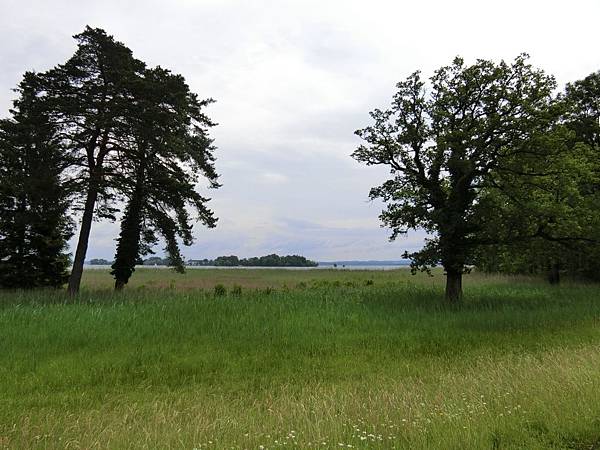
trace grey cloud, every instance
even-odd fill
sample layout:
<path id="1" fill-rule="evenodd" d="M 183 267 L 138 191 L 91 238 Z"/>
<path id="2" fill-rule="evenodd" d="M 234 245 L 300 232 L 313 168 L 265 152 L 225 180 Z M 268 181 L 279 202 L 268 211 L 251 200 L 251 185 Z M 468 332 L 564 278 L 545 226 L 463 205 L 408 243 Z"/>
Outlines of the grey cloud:
<path id="1" fill-rule="evenodd" d="M 406 249 L 420 248 L 425 234 L 413 233 L 388 243 L 389 230 L 381 229 L 377 218 L 383 205 L 367 201 L 368 190 L 390 176 L 384 167 L 363 167 L 349 157 L 359 142 L 353 131 L 370 124 L 369 111 L 389 104 L 396 82 L 419 68 L 427 75 L 459 54 L 468 58 L 512 58 L 523 50 L 532 54 L 534 63 L 557 75 L 560 83 L 583 77 L 600 66 L 600 58 L 584 44 L 595 41 L 600 4 L 590 0 L 573 0 L 567 9 L 560 0 L 549 0 L 542 9 L 537 3 L 508 0 L 500 6 L 467 0 L 452 2 L 411 2 L 343 0 L 260 0 L 249 2 L 234 0 L 130 0 L 82 1 L 3 0 L 0 6 L 0 116 L 6 116 L 13 95 L 12 91 L 25 70 L 44 70 L 65 60 L 74 50 L 73 36 L 87 25 L 100 26 L 131 47 L 135 55 L 151 65 L 159 64 L 183 75 L 199 97 L 214 97 L 218 102 L 208 108 L 208 115 L 220 124 L 211 131 L 218 149 L 217 164 L 223 187 L 213 192 L 200 183 L 198 188 L 213 199 L 210 206 L 220 218 L 217 229 L 195 228 L 197 243 L 183 252 L 190 257 L 212 257 L 224 254 L 251 256 L 272 252 L 304 254 L 315 259 L 395 259 Z M 112 258 L 119 225 L 102 222 L 94 224 L 89 256 Z"/>

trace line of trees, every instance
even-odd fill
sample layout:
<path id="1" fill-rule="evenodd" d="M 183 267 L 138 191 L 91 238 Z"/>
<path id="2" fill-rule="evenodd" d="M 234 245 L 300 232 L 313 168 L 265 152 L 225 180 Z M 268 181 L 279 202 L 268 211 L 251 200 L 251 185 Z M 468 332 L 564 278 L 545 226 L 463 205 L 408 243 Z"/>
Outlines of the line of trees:
<path id="1" fill-rule="evenodd" d="M 404 255 L 411 258 L 413 271 L 429 269 L 440 264 L 446 272 L 446 300 L 452 303 L 460 301 L 462 294 L 462 275 L 474 265 L 484 270 L 537 273 L 547 271 L 552 282 L 558 282 L 560 271 L 566 269 L 575 274 L 598 278 L 597 259 L 600 253 L 600 71 L 567 86 L 565 91 L 557 94 L 554 78 L 528 63 L 528 56 L 522 54 L 511 63 L 480 60 L 469 66 L 460 58 L 437 70 L 427 83 L 418 71 L 399 83 L 390 108 L 371 112 L 373 124 L 355 133 L 365 141 L 351 156 L 366 165 L 384 165 L 390 168 L 391 178 L 370 191 L 370 198 L 383 200 L 387 205 L 380 218 L 392 231 L 392 240 L 411 229 L 423 229 L 432 234 L 422 250 Z"/>
<path id="2" fill-rule="evenodd" d="M 190 260 L 187 264 L 194 266 L 223 266 L 234 267 L 238 266 L 255 267 L 317 267 L 318 263 L 299 255 L 292 255 L 280 256 L 276 254 L 271 254 L 259 257 L 239 258 L 235 255 L 225 256 L 220 256 L 212 260 L 208 259 L 196 260 Z"/>
<path id="3" fill-rule="evenodd" d="M 215 148 L 208 132 L 214 124 L 203 111 L 212 99 L 201 100 L 190 90 L 183 77 L 160 67 L 151 68 L 133 56 L 131 50 L 101 29 L 87 27 L 82 33 L 75 36 L 77 48 L 73 56 L 64 63 L 42 73 L 26 72 L 17 90 L 18 97 L 9 117 L 0 123 L 0 287 L 17 287 L 62 286 L 68 278 L 68 291 L 72 296 L 78 293 L 93 220 L 106 219 L 116 220 L 116 214 L 122 209 L 117 249 L 111 272 L 115 278 L 115 288 L 120 289 L 127 283 L 137 261 L 162 239 L 170 262 L 178 270 L 183 271 L 184 263 L 178 244 L 192 244 L 192 218 L 211 228 L 217 223 L 214 214 L 206 205 L 209 199 L 196 192 L 196 186 L 202 177 L 211 188 L 219 188 L 213 153 Z M 71 272 L 68 276 L 69 257 L 66 253 L 67 241 L 73 234 L 75 217 L 79 217 L 79 234 Z"/>
<path id="4" fill-rule="evenodd" d="M 214 259 L 189 259 L 185 266 L 206 266 L 229 267 L 236 267 L 240 266 L 245 267 L 317 267 L 318 263 L 299 255 L 292 255 L 280 256 L 276 254 L 272 254 L 259 257 L 241 258 L 234 255 L 226 256 L 220 256 Z M 140 265 L 157 266 L 173 266 L 172 262 L 168 257 L 164 258 L 153 256 L 145 259 L 138 259 L 136 264 Z M 110 261 L 103 259 L 90 259 L 89 265 L 113 265 L 115 261 Z"/>

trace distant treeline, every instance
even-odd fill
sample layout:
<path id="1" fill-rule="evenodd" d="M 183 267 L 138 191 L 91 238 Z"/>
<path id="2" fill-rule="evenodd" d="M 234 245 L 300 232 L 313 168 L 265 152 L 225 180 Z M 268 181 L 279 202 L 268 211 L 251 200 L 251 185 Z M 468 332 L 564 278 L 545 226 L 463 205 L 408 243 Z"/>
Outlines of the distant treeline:
<path id="1" fill-rule="evenodd" d="M 237 266 L 258 267 L 314 267 L 319 266 L 317 262 L 309 260 L 303 256 L 293 255 L 280 256 L 276 254 L 272 254 L 260 257 L 240 258 L 234 255 L 226 256 L 220 256 L 212 260 L 208 259 L 196 260 L 188 260 L 188 266 L 224 266 L 233 267 Z"/>
<path id="2" fill-rule="evenodd" d="M 271 254 L 266 256 L 246 258 L 239 258 L 235 255 L 225 256 L 220 256 L 214 259 L 191 259 L 187 261 L 187 266 L 208 266 L 231 267 L 241 266 L 252 267 L 317 267 L 318 263 L 299 255 L 292 255 L 280 256 L 276 254 Z M 146 259 L 138 261 L 138 265 L 157 266 L 171 266 L 172 264 L 169 258 L 151 257 Z M 99 258 L 95 259 L 91 259 L 87 264 L 94 265 L 112 265 L 114 261 Z"/>

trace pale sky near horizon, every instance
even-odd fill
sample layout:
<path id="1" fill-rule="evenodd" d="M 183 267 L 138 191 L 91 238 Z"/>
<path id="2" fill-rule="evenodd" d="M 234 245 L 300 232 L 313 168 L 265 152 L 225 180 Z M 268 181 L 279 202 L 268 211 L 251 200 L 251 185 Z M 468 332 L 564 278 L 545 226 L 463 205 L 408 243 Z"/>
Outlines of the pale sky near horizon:
<path id="1" fill-rule="evenodd" d="M 389 230 L 382 229 L 377 218 L 382 205 L 368 201 L 368 190 L 387 179 L 387 169 L 362 166 L 349 157 L 360 142 L 353 131 L 370 124 L 369 110 L 388 106 L 396 83 L 417 69 L 428 75 L 460 54 L 470 63 L 476 58 L 511 60 L 521 52 L 529 52 L 533 64 L 556 76 L 560 87 L 600 69 L 599 36 L 600 1 L 509 1 L 497 2 L 467 1 L 305 1 L 177 0 L 170 1 L 0 0 L 0 117 L 7 116 L 15 87 L 26 70 L 43 71 L 68 59 L 75 49 L 74 35 L 87 25 L 103 28 L 133 50 L 135 56 L 150 65 L 160 65 L 184 76 L 195 93 L 218 100 L 206 111 L 219 125 L 212 130 L 217 148 L 217 167 L 223 188 L 209 192 L 212 208 L 220 219 L 215 230 L 195 226 L 196 244 L 182 250 L 187 258 L 209 258 L 232 253 L 244 257 L 273 253 L 300 254 L 316 260 L 355 259 L 399 259 L 404 250 L 419 249 L 425 235 L 418 231 L 388 243 Z M 96 221 L 93 227 L 88 257 L 112 258 L 119 225 Z"/>

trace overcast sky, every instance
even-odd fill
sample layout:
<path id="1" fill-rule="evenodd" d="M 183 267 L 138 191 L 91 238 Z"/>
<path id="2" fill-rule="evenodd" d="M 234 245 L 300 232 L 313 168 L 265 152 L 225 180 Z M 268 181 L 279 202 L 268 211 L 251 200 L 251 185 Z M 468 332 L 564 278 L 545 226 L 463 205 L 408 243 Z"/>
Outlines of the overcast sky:
<path id="1" fill-rule="evenodd" d="M 211 205 L 219 218 L 217 229 L 195 228 L 196 244 L 183 250 L 186 257 L 201 258 L 233 253 L 245 257 L 273 253 L 298 253 L 317 260 L 352 259 L 398 259 L 404 250 L 420 248 L 424 233 L 416 232 L 388 243 L 389 230 L 381 229 L 377 218 L 382 205 L 368 201 L 368 189 L 386 180 L 387 170 L 360 165 L 349 157 L 360 141 L 352 132 L 369 124 L 368 111 L 388 105 L 396 83 L 418 68 L 427 75 L 459 54 L 469 62 L 477 58 L 510 60 L 523 51 L 530 54 L 534 64 L 555 75 L 560 85 L 600 69 L 599 35 L 600 1 L 563 1 L 360 1 L 172 0 L 166 1 L 90 0 L 0 0 L 0 116 L 6 116 L 13 96 L 11 91 L 26 70 L 42 71 L 66 60 L 75 51 L 73 36 L 87 25 L 103 28 L 133 50 L 135 56 L 150 65 L 160 65 L 184 76 L 195 93 L 218 100 L 207 112 L 220 125 L 213 129 L 222 189 L 210 191 Z M 101 222 L 93 225 L 88 257 L 112 257 L 118 225 Z"/>

